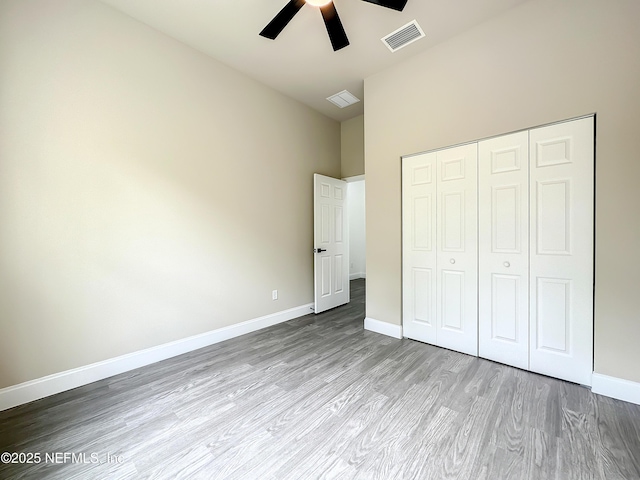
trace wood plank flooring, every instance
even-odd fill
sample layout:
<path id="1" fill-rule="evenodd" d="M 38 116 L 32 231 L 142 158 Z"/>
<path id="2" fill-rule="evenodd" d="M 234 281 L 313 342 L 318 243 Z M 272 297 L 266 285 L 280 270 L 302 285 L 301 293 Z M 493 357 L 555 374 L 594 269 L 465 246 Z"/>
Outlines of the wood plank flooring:
<path id="1" fill-rule="evenodd" d="M 0 413 L 0 452 L 47 453 L 84 453 L 87 457 L 35 464 L 0 464 L 0 479 L 196 479 L 480 479 L 571 479 L 640 480 L 640 406 L 594 395 L 587 388 L 413 341 L 394 339 L 363 330 L 364 306 L 364 280 L 352 281 L 352 303 L 317 316 L 311 315 Z M 106 463 L 107 454 L 121 461 Z"/>

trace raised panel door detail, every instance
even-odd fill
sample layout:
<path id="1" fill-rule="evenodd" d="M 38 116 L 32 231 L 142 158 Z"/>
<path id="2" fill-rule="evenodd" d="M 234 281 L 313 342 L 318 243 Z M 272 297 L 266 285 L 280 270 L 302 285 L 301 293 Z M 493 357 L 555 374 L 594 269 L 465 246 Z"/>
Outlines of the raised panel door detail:
<path id="1" fill-rule="evenodd" d="M 320 239 L 321 243 L 326 244 L 331 241 L 331 233 L 330 228 L 331 222 L 330 205 L 321 205 L 321 215 L 320 228 L 321 226 Z"/>
<path id="2" fill-rule="evenodd" d="M 465 178 L 465 159 L 463 156 L 462 158 L 458 158 L 446 160 L 442 161 L 442 168 L 441 181 L 447 181 L 463 179 Z"/>
<path id="3" fill-rule="evenodd" d="M 567 179 L 561 180 L 537 181 L 537 230 L 538 234 L 537 245 L 537 254 L 542 255 L 570 255 L 571 218 L 570 193 L 571 182 Z"/>
<path id="4" fill-rule="evenodd" d="M 520 185 L 503 185 L 492 188 L 492 203 L 491 207 L 492 213 L 492 251 L 495 253 L 520 253 L 521 225 L 522 225 L 520 200 L 521 196 L 520 191 Z"/>
<path id="5" fill-rule="evenodd" d="M 442 327 L 446 329 L 462 331 L 464 324 L 464 304 L 465 276 L 464 272 L 447 270 L 443 270 L 441 275 L 442 293 Z"/>
<path id="6" fill-rule="evenodd" d="M 343 200 L 344 196 L 344 192 L 342 188 L 340 187 L 334 187 L 334 198 L 337 200 Z"/>
<path id="7" fill-rule="evenodd" d="M 321 186 L 321 191 L 320 193 L 321 197 L 326 198 L 330 198 L 330 192 L 331 188 L 329 184 L 325 183 L 322 183 Z"/>
<path id="8" fill-rule="evenodd" d="M 335 243 L 344 243 L 343 216 L 343 206 L 334 206 L 334 219 L 335 227 L 334 225 L 335 239 Z"/>
<path id="9" fill-rule="evenodd" d="M 334 255 L 334 269 L 333 273 L 334 283 L 334 293 L 341 293 L 344 291 L 343 268 L 344 260 L 343 255 Z"/>
<path id="10" fill-rule="evenodd" d="M 432 289 L 432 277 L 433 273 L 432 269 L 424 268 L 412 268 L 413 280 L 412 286 L 414 293 L 414 322 L 423 323 L 429 326 L 432 326 L 432 310 L 433 306 Z"/>
<path id="11" fill-rule="evenodd" d="M 521 169 L 520 146 L 509 146 L 511 147 L 493 150 L 491 153 L 491 174 L 496 174 L 517 171 Z"/>
<path id="12" fill-rule="evenodd" d="M 464 213 L 465 203 L 464 192 L 452 192 L 442 194 L 442 223 L 442 250 L 446 252 L 457 252 L 464 251 L 465 235 Z"/>
<path id="13" fill-rule="evenodd" d="M 321 257 L 321 296 L 324 297 L 331 295 L 332 272 L 331 271 L 331 257 L 327 255 Z"/>
<path id="14" fill-rule="evenodd" d="M 536 298 L 537 310 L 537 333 L 536 344 L 538 349 L 552 350 L 556 353 L 562 353 L 569 354 L 570 345 L 571 305 L 571 279 L 537 278 Z"/>
<path id="15" fill-rule="evenodd" d="M 414 186 L 428 184 L 432 183 L 432 170 L 430 164 L 417 167 L 412 169 L 413 174 L 412 179 L 412 185 Z"/>
<path id="16" fill-rule="evenodd" d="M 517 343 L 518 341 L 518 325 L 520 322 L 519 313 L 520 309 L 518 303 L 520 295 L 520 277 L 515 275 L 497 274 L 492 274 L 492 322 L 491 335 L 493 339 Z"/>
<path id="17" fill-rule="evenodd" d="M 432 223 L 433 221 L 431 213 L 432 209 L 432 201 L 431 194 L 413 198 L 413 213 L 412 217 L 413 221 L 412 226 L 413 250 L 424 250 L 428 251 L 432 250 Z"/>
<path id="18" fill-rule="evenodd" d="M 537 167 L 545 167 L 571 163 L 571 138 L 567 137 L 562 138 L 558 138 L 537 142 L 537 153 L 536 157 L 537 163 Z"/>

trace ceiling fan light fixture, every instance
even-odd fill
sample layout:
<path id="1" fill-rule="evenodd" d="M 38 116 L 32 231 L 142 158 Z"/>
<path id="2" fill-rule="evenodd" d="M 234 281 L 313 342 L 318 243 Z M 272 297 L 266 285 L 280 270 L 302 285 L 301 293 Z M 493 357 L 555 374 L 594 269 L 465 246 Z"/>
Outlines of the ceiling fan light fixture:
<path id="1" fill-rule="evenodd" d="M 305 0 L 306 3 L 313 6 L 317 7 L 321 7 L 331 3 L 332 0 Z"/>
<path id="2" fill-rule="evenodd" d="M 320 10 L 333 50 L 337 51 L 349 45 L 349 41 L 335 6 L 332 0 L 289 0 L 287 4 L 282 8 L 260 33 L 259 35 L 268 39 L 275 40 L 282 31 L 305 4 L 316 7 Z M 370 3 L 395 10 L 402 11 L 408 0 L 364 0 Z"/>

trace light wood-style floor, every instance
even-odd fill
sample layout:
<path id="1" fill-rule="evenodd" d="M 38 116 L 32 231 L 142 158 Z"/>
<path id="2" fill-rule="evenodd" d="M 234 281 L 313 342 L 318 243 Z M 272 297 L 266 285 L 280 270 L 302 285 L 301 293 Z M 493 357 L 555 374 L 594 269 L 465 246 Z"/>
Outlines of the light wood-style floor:
<path id="1" fill-rule="evenodd" d="M 85 453 L 84 463 L 0 464 L 0 479 L 196 478 L 217 479 L 476 479 L 573 479 L 640 480 L 640 407 L 596 395 L 579 386 L 409 340 L 397 340 L 363 330 L 364 306 L 364 280 L 352 281 L 352 303 L 318 316 L 311 315 L 0 413 L 0 452 Z M 94 464 L 94 453 L 100 462 L 120 455 L 122 463 Z"/>

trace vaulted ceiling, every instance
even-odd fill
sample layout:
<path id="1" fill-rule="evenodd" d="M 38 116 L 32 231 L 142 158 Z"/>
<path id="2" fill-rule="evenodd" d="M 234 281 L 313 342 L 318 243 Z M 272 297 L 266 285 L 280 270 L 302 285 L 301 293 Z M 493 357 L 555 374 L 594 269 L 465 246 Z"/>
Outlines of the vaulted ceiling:
<path id="1" fill-rule="evenodd" d="M 364 99 L 363 79 L 432 47 L 525 1 L 521 0 L 409 0 L 404 10 L 400 12 L 359 0 L 333 0 L 350 42 L 349 46 L 336 52 L 332 49 L 321 14 L 316 6 L 305 5 L 275 40 L 265 39 L 258 34 L 289 0 L 100 0 L 136 19 L 226 64 L 338 121 L 342 121 L 363 113 Z M 381 42 L 381 38 L 414 19 L 421 25 L 426 37 L 393 53 Z M 354 105 L 341 109 L 328 102 L 326 97 L 345 89 L 349 90 L 363 101 Z"/>

